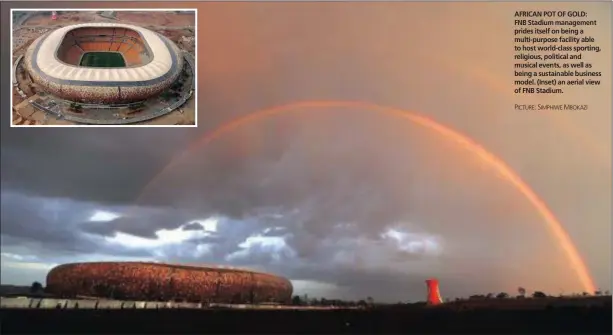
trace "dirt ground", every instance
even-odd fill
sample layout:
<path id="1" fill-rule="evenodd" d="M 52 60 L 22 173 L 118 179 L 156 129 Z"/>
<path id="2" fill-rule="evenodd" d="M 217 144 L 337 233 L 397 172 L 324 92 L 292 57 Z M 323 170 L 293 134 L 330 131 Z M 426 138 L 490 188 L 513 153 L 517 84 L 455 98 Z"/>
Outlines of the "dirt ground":
<path id="1" fill-rule="evenodd" d="M 13 106 L 18 104 L 25 100 L 25 99 L 21 97 L 18 93 L 16 88 L 14 86 L 12 91 L 13 95 L 13 101 L 12 99 Z"/>
<path id="2" fill-rule="evenodd" d="M 48 32 L 52 28 L 46 28 L 30 26 L 31 27 L 23 26 L 21 28 L 14 30 L 13 35 L 13 61 L 15 61 L 18 56 L 24 53 L 26 49 L 35 39 Z"/>
<path id="3" fill-rule="evenodd" d="M 121 11 L 116 13 L 116 17 L 118 21 L 130 22 L 137 25 L 154 25 L 174 27 L 179 26 L 195 26 L 195 15 L 170 13 L 166 12 L 125 12 Z"/>
<path id="4" fill-rule="evenodd" d="M 184 106 L 182 106 L 182 108 L 184 112 L 184 118 L 189 122 L 185 124 L 192 124 L 190 125 L 196 124 L 196 109 L 195 100 L 198 96 L 193 96 L 192 98 L 188 100 Z"/>
<path id="5" fill-rule="evenodd" d="M 143 123 L 138 123 L 144 125 L 195 125 L 195 102 L 193 97 L 185 103 L 182 107 L 168 114 Z"/>
<path id="6" fill-rule="evenodd" d="M 20 114 L 14 113 L 13 116 L 13 125 L 36 125 L 38 124 L 35 120 L 23 118 Z"/>
<path id="7" fill-rule="evenodd" d="M 173 30 L 157 30 L 155 31 L 159 33 L 170 39 L 172 41 L 176 43 L 178 43 L 178 42 L 182 36 L 194 36 L 194 33 L 187 30 L 188 29 L 175 30 L 177 29 Z"/>
<path id="8" fill-rule="evenodd" d="M 69 12 L 67 13 L 62 13 L 57 16 L 57 20 L 52 20 L 51 15 L 47 13 L 43 14 L 37 14 L 32 16 L 26 20 L 23 24 L 25 26 L 34 26 L 57 25 L 61 25 L 81 23 L 100 22 L 112 22 L 113 20 L 104 18 L 100 16 L 95 12 Z"/>
<path id="9" fill-rule="evenodd" d="M 12 114 L 12 121 L 13 125 L 32 125 L 37 123 L 34 117 L 32 117 L 37 111 L 26 101 L 22 101 L 18 104 L 14 99 L 14 110 Z"/>
<path id="10" fill-rule="evenodd" d="M 35 14 L 28 18 L 23 24 L 23 26 L 33 26 L 62 25 L 93 22 L 120 22 L 145 26 L 157 26 L 178 27 L 195 26 L 195 15 L 187 14 L 180 14 L 169 12 L 128 12 L 120 11 L 116 13 L 116 20 L 105 18 L 99 15 L 95 12 L 70 12 L 58 14 L 57 19 L 52 21 L 50 13 L 39 14 Z"/>
<path id="11" fill-rule="evenodd" d="M 32 106 L 26 101 L 22 102 L 22 103 L 15 105 L 15 109 L 16 113 L 13 113 L 13 125 L 21 125 L 25 126 L 30 125 L 70 125 L 74 123 L 66 121 L 62 119 L 59 120 L 52 116 L 48 116 L 42 111 L 36 109 Z M 39 97 L 36 95 L 30 98 L 35 100 Z"/>
<path id="12" fill-rule="evenodd" d="M 32 82 L 29 77 L 26 73 L 25 70 L 22 65 L 20 65 L 16 74 L 19 87 L 26 95 L 27 96 L 31 96 L 35 94 L 37 90 L 35 86 Z"/>

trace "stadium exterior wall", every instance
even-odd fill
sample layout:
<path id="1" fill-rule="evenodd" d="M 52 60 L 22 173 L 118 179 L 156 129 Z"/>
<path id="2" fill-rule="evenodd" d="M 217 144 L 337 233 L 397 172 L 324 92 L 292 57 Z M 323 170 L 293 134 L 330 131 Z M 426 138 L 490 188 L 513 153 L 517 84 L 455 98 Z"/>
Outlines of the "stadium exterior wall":
<path id="1" fill-rule="evenodd" d="M 159 94 L 173 84 L 178 78 L 183 68 L 184 60 L 178 47 L 166 37 L 149 31 L 150 35 L 160 39 L 170 55 L 171 63 L 169 70 L 154 78 L 143 80 L 123 80 L 119 81 L 101 80 L 95 76 L 83 77 L 76 75 L 69 80 L 59 78 L 52 73 L 48 73 L 39 66 L 38 62 L 40 58 L 38 54 L 40 47 L 55 30 L 40 37 L 33 42 L 26 51 L 24 65 L 34 82 L 48 92 L 62 99 L 86 103 L 115 104 L 127 103 L 145 100 Z M 58 72 L 71 73 L 79 73 L 80 68 L 62 63 L 54 67 Z M 116 71 L 118 77 L 122 76 L 121 71 L 130 71 L 134 72 L 135 68 L 128 68 L 124 69 L 110 69 L 106 71 Z M 143 73 L 152 72 L 153 64 L 151 69 L 144 69 L 138 72 Z"/>
<path id="2" fill-rule="evenodd" d="M 290 281 L 284 278 L 272 275 L 244 270 L 212 267 L 201 267 L 138 262 L 100 262 L 98 263 L 77 263 L 60 265 L 52 269 L 47 276 L 47 289 L 49 293 L 65 297 L 85 296 L 126 300 L 155 301 L 165 301 L 174 300 L 190 302 L 217 303 L 254 303 L 271 302 L 284 303 L 290 301 L 293 289 Z"/>

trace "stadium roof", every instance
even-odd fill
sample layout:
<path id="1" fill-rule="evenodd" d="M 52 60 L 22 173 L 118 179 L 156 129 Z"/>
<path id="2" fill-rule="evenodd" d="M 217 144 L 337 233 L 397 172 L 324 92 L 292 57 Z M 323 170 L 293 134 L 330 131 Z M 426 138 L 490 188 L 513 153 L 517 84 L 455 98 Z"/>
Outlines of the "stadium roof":
<path id="1" fill-rule="evenodd" d="M 32 61 L 42 73 L 55 79 L 70 81 L 101 82 L 127 82 L 150 81 L 165 75 L 172 69 L 175 61 L 168 40 L 149 30 L 138 26 L 112 23 L 88 23 L 68 26 L 53 31 L 36 46 Z M 57 49 L 68 32 L 78 28 L 125 28 L 133 30 L 139 33 L 148 45 L 152 53 L 152 61 L 142 66 L 123 68 L 92 68 L 69 65 L 58 60 L 55 56 Z"/>

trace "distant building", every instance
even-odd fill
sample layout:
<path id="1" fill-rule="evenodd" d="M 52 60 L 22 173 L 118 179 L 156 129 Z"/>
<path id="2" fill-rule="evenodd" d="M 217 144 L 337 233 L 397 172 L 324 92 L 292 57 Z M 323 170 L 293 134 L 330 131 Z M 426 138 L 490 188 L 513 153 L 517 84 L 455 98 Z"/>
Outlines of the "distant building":
<path id="1" fill-rule="evenodd" d="M 430 305 L 438 305 L 443 303 L 439 290 L 439 283 L 437 279 L 428 279 L 427 281 L 426 279 L 427 291 L 427 304 Z"/>

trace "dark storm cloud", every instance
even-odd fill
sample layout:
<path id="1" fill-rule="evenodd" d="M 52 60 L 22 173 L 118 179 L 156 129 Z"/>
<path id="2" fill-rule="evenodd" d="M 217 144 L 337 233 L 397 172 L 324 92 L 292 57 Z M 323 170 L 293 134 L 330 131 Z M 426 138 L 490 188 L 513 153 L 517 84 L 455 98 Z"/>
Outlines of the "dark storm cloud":
<path id="1" fill-rule="evenodd" d="M 65 199 L 45 202 L 42 198 L 32 198 L 14 193 L 2 192 L 1 197 L 1 235 L 25 241 L 42 243 L 51 248 L 69 249 L 74 252 L 86 252 L 92 246 L 78 238 L 78 223 L 85 221 L 88 209 L 84 208 L 82 212 L 75 215 L 72 201 Z M 95 209 L 90 206 L 90 210 Z M 10 240 L 6 240 L 9 245 Z"/>
<path id="2" fill-rule="evenodd" d="M 128 256 L 144 256 L 144 253 L 127 249 L 121 246 L 110 246 L 94 236 L 88 234 L 89 226 L 96 222 L 89 222 L 89 218 L 101 207 L 97 204 L 72 200 L 73 199 L 36 197 L 10 192 L 1 192 L 1 222 L 2 250 L 16 246 L 20 247 L 31 246 L 32 252 L 36 251 L 48 256 L 90 254 L 96 253 L 121 254 Z M 107 212 L 119 208 L 107 207 Z"/>
<path id="3" fill-rule="evenodd" d="M 173 229 L 178 228 L 195 217 L 187 211 L 180 211 L 170 207 L 146 208 L 132 206 L 128 206 L 121 215 L 125 215 L 111 221 L 103 222 L 94 222 L 90 223 L 83 228 L 87 232 L 105 236 L 111 235 L 115 232 L 123 232 L 132 235 L 144 237 L 156 237 L 155 232 L 161 229 Z"/>
<path id="4" fill-rule="evenodd" d="M 14 189 L 27 194 L 56 197 L 63 197 L 103 203 L 125 204 L 135 200 L 144 183 L 155 175 L 168 160 L 193 137 L 193 131 L 186 129 L 180 131 L 160 129 L 154 133 L 145 129 L 13 129 L 3 129 L 1 136 L 1 157 L 2 163 L 1 180 L 3 189 Z"/>

